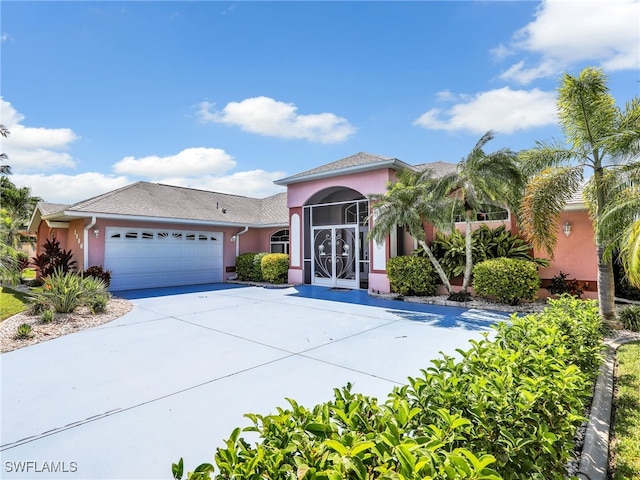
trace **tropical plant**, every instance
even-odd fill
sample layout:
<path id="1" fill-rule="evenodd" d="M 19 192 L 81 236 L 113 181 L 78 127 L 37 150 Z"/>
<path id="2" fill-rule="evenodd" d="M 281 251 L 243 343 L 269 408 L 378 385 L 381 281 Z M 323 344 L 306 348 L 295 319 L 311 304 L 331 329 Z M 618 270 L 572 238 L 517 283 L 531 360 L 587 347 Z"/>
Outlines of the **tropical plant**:
<path id="1" fill-rule="evenodd" d="M 502 257 L 534 261 L 541 266 L 548 266 L 548 260 L 541 258 L 533 258 L 532 253 L 532 247 L 525 240 L 509 231 L 502 225 L 494 229 L 489 228 L 485 223 L 472 232 L 472 252 L 474 265 L 485 260 Z M 449 276 L 456 277 L 463 275 L 466 267 L 466 238 L 457 230 L 453 230 L 449 236 L 438 232 L 432 244 L 432 250 L 446 272 Z M 417 250 L 413 253 L 419 256 L 423 254 L 421 250 Z"/>
<path id="2" fill-rule="evenodd" d="M 8 165 L 0 165 L 0 175 L 7 175 L 11 174 L 11 167 Z M 9 138 L 10 132 L 3 124 L 0 124 L 0 136 L 5 138 Z M 7 153 L 2 152 L 0 155 L 0 160 L 4 161 L 8 159 Z"/>
<path id="3" fill-rule="evenodd" d="M 99 279 L 103 281 L 107 287 L 110 285 L 111 275 L 112 272 L 110 270 L 106 270 L 101 266 L 91 266 L 83 272 L 83 277 L 93 277 Z"/>
<path id="4" fill-rule="evenodd" d="M 435 182 L 430 169 L 415 171 L 406 169 L 399 171 L 396 182 L 390 182 L 387 186 L 387 191 L 383 194 L 373 194 L 369 196 L 372 206 L 372 213 L 370 217 L 372 225 L 368 238 L 380 243 L 384 241 L 389 233 L 398 226 L 404 227 L 411 237 L 417 241 L 433 265 L 442 283 L 450 295 L 454 292 L 448 277 L 426 241 L 425 224 L 433 224 L 441 230 L 451 230 L 451 222 L 447 220 L 448 204 L 446 199 L 433 197 L 432 190 Z"/>
<path id="5" fill-rule="evenodd" d="M 33 294 L 33 302 L 41 309 L 51 308 L 58 313 L 71 313 L 81 306 L 87 306 L 94 313 L 99 313 L 103 311 L 110 296 L 106 289 L 106 284 L 100 279 L 92 277 L 86 277 L 57 268 L 51 275 L 43 278 L 44 282 L 43 288 Z"/>
<path id="6" fill-rule="evenodd" d="M 620 310 L 619 317 L 622 324 L 624 328 L 635 332 L 640 332 L 640 305 L 631 305 L 624 308 Z"/>
<path id="7" fill-rule="evenodd" d="M 436 182 L 434 193 L 437 198 L 445 197 L 452 200 L 454 209 L 463 209 L 466 227 L 465 244 L 465 264 L 462 291 L 466 293 L 470 285 L 473 266 L 472 235 L 468 234 L 472 231 L 472 222 L 476 217 L 478 213 L 484 212 L 488 205 L 506 208 L 517 212 L 520 194 L 525 184 L 525 179 L 518 165 L 516 153 L 508 149 L 501 149 L 492 153 L 485 153 L 484 146 L 495 137 L 492 132 L 488 130 L 480 139 L 468 155 L 458 163 L 455 171 L 444 175 Z"/>
<path id="8" fill-rule="evenodd" d="M 27 339 L 31 337 L 32 335 L 32 327 L 31 325 L 27 323 L 23 323 L 18 326 L 16 330 L 16 335 L 14 336 L 18 339 Z"/>
<path id="9" fill-rule="evenodd" d="M 626 279 L 631 286 L 640 288 L 640 161 L 636 161 L 620 169 L 617 173 L 616 183 L 609 195 L 610 200 L 598 223 L 599 234 L 609 239 L 605 253 L 605 259 L 615 258 L 617 253 L 623 267 Z"/>
<path id="10" fill-rule="evenodd" d="M 581 187 L 587 171 L 592 174 L 584 191 L 596 233 L 595 238 L 598 262 L 598 295 L 600 312 L 606 320 L 613 320 L 616 315 L 614 300 L 614 280 L 611 255 L 606 252 L 607 245 L 613 241 L 610 230 L 602 227 L 601 223 L 605 214 L 612 205 L 611 188 L 616 186 L 622 166 L 632 160 L 640 141 L 640 101 L 637 97 L 627 103 L 624 109 L 617 108 L 607 86 L 607 78 L 601 69 L 587 67 L 577 76 L 564 74 L 560 85 L 557 106 L 559 121 L 567 144 L 537 142 L 535 147 L 520 153 L 520 160 L 523 168 L 530 177 L 523 198 L 521 212 L 523 233 L 537 247 L 544 248 L 551 257 L 556 243 L 560 214 L 566 204 Z M 632 255 L 633 247 L 627 252 Z"/>
<path id="11" fill-rule="evenodd" d="M 55 313 L 53 310 L 49 309 L 42 311 L 41 318 L 41 322 L 44 323 L 50 323 L 54 320 Z"/>
<path id="12" fill-rule="evenodd" d="M 568 279 L 568 274 L 564 273 L 561 270 L 558 274 L 552 277 L 551 282 L 546 288 L 552 295 L 558 295 L 567 294 L 580 298 L 583 293 L 580 283 L 575 279 Z"/>
<path id="13" fill-rule="evenodd" d="M 73 258 L 72 250 L 67 250 L 61 249 L 59 240 L 55 237 L 52 239 L 46 239 L 42 247 L 42 252 L 33 258 L 33 263 L 39 270 L 41 276 L 46 277 L 52 275 L 57 269 L 64 273 L 70 271 L 75 267 L 76 262 Z"/>

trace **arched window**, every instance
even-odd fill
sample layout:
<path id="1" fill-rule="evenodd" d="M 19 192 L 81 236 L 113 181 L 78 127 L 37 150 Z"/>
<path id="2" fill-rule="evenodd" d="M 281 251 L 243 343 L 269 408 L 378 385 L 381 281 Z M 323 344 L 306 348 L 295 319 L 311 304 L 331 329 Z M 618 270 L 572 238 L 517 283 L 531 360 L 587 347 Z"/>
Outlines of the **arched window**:
<path id="1" fill-rule="evenodd" d="M 283 229 L 272 234 L 270 238 L 270 253 L 289 253 L 289 229 Z"/>

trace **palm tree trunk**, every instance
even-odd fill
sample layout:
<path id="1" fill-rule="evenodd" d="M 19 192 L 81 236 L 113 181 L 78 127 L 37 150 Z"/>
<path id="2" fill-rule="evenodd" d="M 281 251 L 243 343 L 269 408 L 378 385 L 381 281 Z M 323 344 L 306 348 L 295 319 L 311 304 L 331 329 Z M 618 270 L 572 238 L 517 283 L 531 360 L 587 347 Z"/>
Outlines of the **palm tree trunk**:
<path id="1" fill-rule="evenodd" d="M 449 295 L 454 294 L 452 287 L 446 274 L 438 261 L 433 254 L 431 250 L 427 244 L 424 240 L 418 240 L 418 242 L 423 249 L 427 255 L 439 276 L 447 291 Z"/>
<path id="2" fill-rule="evenodd" d="M 605 247 L 598 244 L 597 248 L 598 258 L 598 298 L 600 314 L 604 320 L 611 323 L 616 321 L 615 296 L 615 287 L 613 269 L 611 261 L 607 262 L 603 262 L 603 258 Z"/>
<path id="3" fill-rule="evenodd" d="M 596 234 L 596 244 L 598 260 L 598 298 L 600 315 L 606 322 L 616 322 L 615 295 L 615 288 L 612 261 L 604 262 L 604 255 L 605 248 L 599 234 Z M 597 163 L 596 168 L 594 168 L 594 179 L 596 183 L 596 195 L 597 205 L 596 222 L 604 210 L 606 201 L 605 191 L 603 185 L 603 170 L 600 165 L 598 152 L 594 150 L 594 158 Z"/>
<path id="4" fill-rule="evenodd" d="M 463 280 L 462 291 L 466 293 L 470 284 L 473 265 L 472 250 L 471 219 L 472 211 L 468 210 L 467 209 L 465 217 L 466 224 L 465 241 L 465 255 L 466 259 L 464 276 Z"/>

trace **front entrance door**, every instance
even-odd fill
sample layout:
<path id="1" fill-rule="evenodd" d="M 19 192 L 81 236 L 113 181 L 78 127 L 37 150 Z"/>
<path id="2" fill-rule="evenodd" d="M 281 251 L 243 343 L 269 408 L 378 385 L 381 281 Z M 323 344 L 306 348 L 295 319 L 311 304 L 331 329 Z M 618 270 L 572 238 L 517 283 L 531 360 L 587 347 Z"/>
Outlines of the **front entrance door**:
<path id="1" fill-rule="evenodd" d="M 326 226 L 326 227 L 313 227 L 313 284 L 330 286 L 334 287 L 359 288 L 358 247 L 358 239 L 357 226 Z"/>

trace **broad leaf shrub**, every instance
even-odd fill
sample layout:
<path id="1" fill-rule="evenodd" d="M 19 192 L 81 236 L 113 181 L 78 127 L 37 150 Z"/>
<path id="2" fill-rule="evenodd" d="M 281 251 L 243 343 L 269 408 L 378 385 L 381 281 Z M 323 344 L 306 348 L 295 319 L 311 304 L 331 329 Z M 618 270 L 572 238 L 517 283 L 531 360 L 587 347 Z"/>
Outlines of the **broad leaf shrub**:
<path id="1" fill-rule="evenodd" d="M 280 253 L 270 253 L 263 256 L 261 262 L 262 276 L 264 281 L 276 284 L 281 284 L 286 282 L 288 278 L 289 260 L 288 254 Z"/>
<path id="2" fill-rule="evenodd" d="M 252 280 L 258 282 L 264 281 L 262 269 L 262 259 L 269 253 L 265 252 L 260 252 L 255 254 L 253 258 L 253 269 Z"/>
<path id="3" fill-rule="evenodd" d="M 541 282 L 536 263 L 525 260 L 505 258 L 497 258 L 481 262 L 473 268 L 473 286 L 477 295 L 484 297 L 493 298 L 500 302 L 512 305 L 516 305 L 523 300 L 533 300 L 537 297 L 537 293 Z"/>
<path id="4" fill-rule="evenodd" d="M 573 435 L 583 420 L 582 414 L 601 358 L 600 322 L 596 303 L 564 296 L 551 302 L 543 313 L 520 318 L 514 315 L 509 322 L 495 325 L 495 334 L 472 342 L 469 351 L 459 351 L 459 360 L 449 356 L 436 360 L 416 378 L 410 378 L 408 384 L 394 389 L 385 402 L 353 392 L 350 385 L 334 391 L 334 399 L 308 409 L 289 398 L 289 406 L 269 415 L 246 414 L 252 425 L 243 430 L 257 433 L 260 441 L 251 445 L 241 437 L 243 429 L 236 428 L 215 455 L 213 464 L 205 463 L 186 475 L 190 480 L 217 479 L 298 479 L 302 480 L 391 479 L 565 480 L 567 463 L 573 450 Z M 183 478 L 183 459 L 172 466 L 174 478 Z"/>
<path id="5" fill-rule="evenodd" d="M 399 256 L 388 259 L 387 268 L 387 275 L 390 282 L 391 290 L 402 295 L 430 295 L 434 294 L 436 289 L 435 272 L 433 267 L 429 259 L 417 256 Z"/>
<path id="6" fill-rule="evenodd" d="M 112 273 L 110 270 L 106 270 L 101 266 L 92 266 L 87 269 L 83 272 L 84 277 L 92 277 L 100 279 L 104 282 L 107 287 L 109 287 Z"/>
<path id="7" fill-rule="evenodd" d="M 50 276 L 56 271 L 61 271 L 64 273 L 71 271 L 75 268 L 77 263 L 73 258 L 72 250 L 65 250 L 61 248 L 59 240 L 54 239 L 47 239 L 42 246 L 42 252 L 33 258 L 33 263 L 38 269 L 42 277 Z"/>
<path id="8" fill-rule="evenodd" d="M 253 260 L 257 253 L 253 252 L 247 252 L 236 257 L 236 273 L 239 281 L 253 281 L 254 271 L 254 267 Z"/>
<path id="9" fill-rule="evenodd" d="M 81 306 L 87 306 L 94 313 L 100 313 L 104 311 L 110 297 L 106 285 L 102 280 L 92 277 L 84 277 L 72 272 L 65 272 L 61 270 L 56 270 L 50 275 L 43 278 L 44 284 L 42 290 L 35 292 L 32 297 L 33 304 L 37 306 L 37 310 L 53 309 L 57 313 L 71 313 Z"/>

